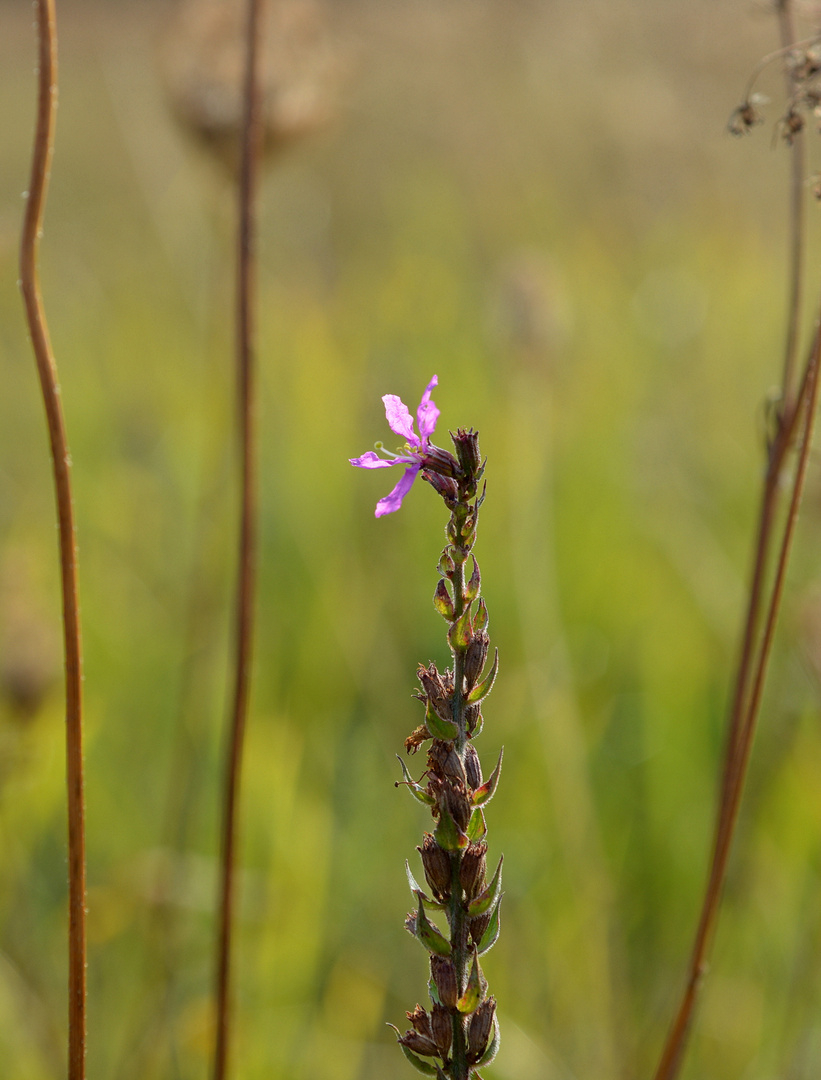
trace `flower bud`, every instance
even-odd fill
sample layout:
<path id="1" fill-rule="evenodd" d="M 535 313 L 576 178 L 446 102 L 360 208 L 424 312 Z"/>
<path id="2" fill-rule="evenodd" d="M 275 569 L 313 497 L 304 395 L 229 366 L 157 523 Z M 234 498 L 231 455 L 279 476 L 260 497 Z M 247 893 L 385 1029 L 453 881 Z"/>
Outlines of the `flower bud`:
<path id="1" fill-rule="evenodd" d="M 459 463 L 451 453 L 439 447 L 429 444 L 427 449 L 421 457 L 422 468 L 444 478 L 452 478 L 461 476 L 461 469 Z M 456 490 L 456 484 L 453 489 Z"/>
<path id="2" fill-rule="evenodd" d="M 420 854 L 426 878 L 437 899 L 444 900 L 450 898 L 452 875 L 450 857 L 437 843 L 431 834 L 426 833 L 423 840 L 423 847 L 416 847 Z"/>
<path id="3" fill-rule="evenodd" d="M 453 1031 L 453 1024 L 450 1012 L 442 1005 L 434 1004 L 431 1013 L 431 1028 L 434 1041 L 438 1049 L 439 1055 L 443 1061 L 447 1059 L 451 1046 Z"/>
<path id="4" fill-rule="evenodd" d="M 489 646 L 489 635 L 483 630 L 475 634 L 469 643 L 466 651 L 464 671 L 466 684 L 468 692 L 472 689 L 481 675 L 487 657 Z M 444 587 L 444 582 L 439 581 Z"/>
<path id="5" fill-rule="evenodd" d="M 468 1060 L 472 1063 L 478 1062 L 486 1050 L 494 1024 L 496 1005 L 495 998 L 491 996 L 481 1003 L 471 1017 L 468 1029 Z"/>
<path id="6" fill-rule="evenodd" d="M 459 462 L 466 475 L 477 480 L 481 472 L 481 456 L 479 448 L 478 433 L 471 429 L 467 431 L 459 428 L 455 434 L 451 433 L 451 435 Z"/>
<path id="7" fill-rule="evenodd" d="M 422 478 L 430 484 L 438 494 L 442 496 L 448 506 L 451 508 L 458 498 L 458 488 L 454 480 L 427 469 L 423 469 L 422 474 Z"/>
<path id="8" fill-rule="evenodd" d="M 453 962 L 449 959 L 435 955 L 431 955 L 430 960 L 432 978 L 436 988 L 439 999 L 444 1006 L 449 1009 L 454 1009 L 458 998 L 458 988 L 455 968 Z"/>
<path id="9" fill-rule="evenodd" d="M 468 742 L 465 747 L 464 756 L 464 763 L 466 776 L 469 788 L 473 791 L 482 786 L 482 777 L 481 766 L 478 754 L 472 742 Z"/>
<path id="10" fill-rule="evenodd" d="M 483 842 L 470 844 L 463 854 L 460 869 L 460 882 L 468 901 L 481 892 L 485 885 L 487 845 Z"/>

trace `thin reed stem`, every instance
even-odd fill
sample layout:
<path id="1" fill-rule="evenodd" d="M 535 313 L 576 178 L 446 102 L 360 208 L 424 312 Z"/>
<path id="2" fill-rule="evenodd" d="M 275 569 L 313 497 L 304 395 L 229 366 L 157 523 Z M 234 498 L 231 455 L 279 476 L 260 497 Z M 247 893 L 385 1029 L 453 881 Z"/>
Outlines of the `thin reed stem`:
<path id="1" fill-rule="evenodd" d="M 82 729 L 82 648 L 79 609 L 77 553 L 71 487 L 71 463 L 60 397 L 57 371 L 44 312 L 39 282 L 38 256 L 53 144 L 57 90 L 57 48 L 55 0 L 36 0 L 39 51 L 38 104 L 31 175 L 20 247 L 20 279 L 27 318 L 45 409 L 50 443 L 56 501 L 61 571 L 62 609 L 66 681 L 66 748 L 68 827 L 69 930 L 68 1017 L 68 1080 L 83 1080 L 85 1073 L 86 1039 L 86 879 Z"/>
<path id="2" fill-rule="evenodd" d="M 230 1042 L 232 933 L 234 922 L 236 848 L 242 755 L 251 669 L 256 553 L 256 475 L 254 415 L 255 401 L 254 342 L 255 246 L 255 207 L 261 134 L 258 79 L 258 47 L 262 0 L 248 0 L 244 86 L 244 100 L 238 197 L 236 340 L 239 448 L 241 481 L 240 527 L 235 621 L 233 695 L 227 752 L 223 808 L 219 921 L 217 949 L 214 1080 L 224 1080 L 227 1074 Z"/>

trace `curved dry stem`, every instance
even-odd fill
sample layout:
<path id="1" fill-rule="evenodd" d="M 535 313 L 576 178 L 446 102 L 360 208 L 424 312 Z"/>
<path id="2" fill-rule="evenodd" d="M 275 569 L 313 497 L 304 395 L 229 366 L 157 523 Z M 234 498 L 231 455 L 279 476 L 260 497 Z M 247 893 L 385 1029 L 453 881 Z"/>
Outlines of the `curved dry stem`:
<path id="1" fill-rule="evenodd" d="M 255 274 L 254 245 L 254 212 L 261 133 L 258 81 L 258 44 L 262 0 L 248 0 L 243 120 L 239 184 L 236 324 L 237 338 L 238 419 L 241 483 L 239 554 L 234 651 L 234 682 L 224 790 L 216 982 L 216 1024 L 213 1080 L 223 1080 L 227 1076 L 230 1028 L 231 953 L 235 890 L 235 854 L 242 755 L 250 679 L 255 571 L 256 484 L 254 423 L 253 302 Z"/>
<path id="2" fill-rule="evenodd" d="M 57 371 L 50 342 L 39 285 L 38 252 L 52 152 L 57 86 L 56 22 L 54 0 L 36 0 L 39 47 L 38 105 L 31 176 L 20 247 L 21 286 L 45 410 L 50 443 L 58 520 L 66 681 L 66 725 L 69 903 L 68 1080 L 82 1080 L 85 1074 L 86 1006 L 85 838 L 82 745 L 82 650 L 79 611 L 77 558 L 70 476 L 70 459 L 60 398 Z"/>

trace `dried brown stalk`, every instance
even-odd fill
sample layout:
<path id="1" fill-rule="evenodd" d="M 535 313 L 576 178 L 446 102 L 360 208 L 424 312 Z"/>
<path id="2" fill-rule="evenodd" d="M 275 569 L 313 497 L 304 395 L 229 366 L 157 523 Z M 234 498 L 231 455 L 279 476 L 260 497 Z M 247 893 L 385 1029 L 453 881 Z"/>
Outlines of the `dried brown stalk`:
<path id="1" fill-rule="evenodd" d="M 795 389 L 804 259 L 804 144 L 800 130 L 790 142 L 792 153 L 790 196 L 790 279 L 785 354 L 776 434 L 771 442 L 757 529 L 755 555 L 742 643 L 729 720 L 720 797 L 717 811 L 711 864 L 683 993 L 655 1075 L 655 1080 L 674 1080 L 679 1074 L 717 920 L 759 710 L 808 463 L 819 390 L 819 363 L 821 359 L 821 318 L 817 324 L 799 387 Z M 779 0 L 778 9 L 783 46 L 776 55 L 787 55 L 795 38 L 789 0 Z M 789 488 L 786 512 L 782 509 L 785 492 L 784 479 L 790 456 L 797 448 L 797 460 Z M 788 98 L 794 91 L 793 75 L 786 71 Z"/>
<path id="2" fill-rule="evenodd" d="M 39 46 L 38 104 L 31 175 L 21 238 L 20 257 L 21 287 L 45 409 L 50 443 L 57 509 L 61 576 L 66 684 L 66 727 L 69 891 L 68 1080 L 83 1080 L 85 1073 L 86 1022 L 86 913 L 84 794 L 82 750 L 82 650 L 79 611 L 77 557 L 70 477 L 71 464 L 61 404 L 57 371 L 48 333 L 39 284 L 38 253 L 53 144 L 57 82 L 57 50 L 55 0 L 35 0 Z"/>
<path id="3" fill-rule="evenodd" d="M 255 229 L 254 212 L 261 141 L 259 97 L 258 47 L 262 0 L 248 0 L 241 159 L 238 188 L 238 272 L 236 318 L 237 337 L 238 421 L 241 480 L 239 555 L 234 650 L 234 682 L 224 791 L 216 983 L 216 1026 L 213 1080 L 223 1080 L 227 1076 L 230 1035 L 231 952 L 235 894 L 235 852 L 238 829 L 238 808 L 242 754 L 250 678 L 256 553 L 255 548 L 256 505 L 254 413 L 254 308 L 255 265 L 254 252 Z"/>

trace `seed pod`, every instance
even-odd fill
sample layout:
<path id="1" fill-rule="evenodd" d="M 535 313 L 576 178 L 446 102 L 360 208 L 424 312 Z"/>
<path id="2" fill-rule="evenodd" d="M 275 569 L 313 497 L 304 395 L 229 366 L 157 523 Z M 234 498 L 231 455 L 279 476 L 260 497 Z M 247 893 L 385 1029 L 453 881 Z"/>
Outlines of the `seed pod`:
<path id="1" fill-rule="evenodd" d="M 464 756 L 464 763 L 466 776 L 469 788 L 473 791 L 482 786 L 482 777 L 481 766 L 478 754 L 473 744 L 469 742 L 465 747 Z"/>
<path id="2" fill-rule="evenodd" d="M 473 812 L 469 798 L 462 783 L 458 781 L 443 784 L 440 793 L 440 807 L 444 807 L 458 827 L 464 833 Z"/>
<path id="3" fill-rule="evenodd" d="M 491 917 L 491 913 L 486 913 L 471 920 L 469 924 L 470 937 L 477 947 L 480 945 L 482 938 L 490 923 Z"/>
<path id="4" fill-rule="evenodd" d="M 443 1061 L 447 1059 L 451 1046 L 453 1031 L 453 1024 L 450 1012 L 442 1005 L 434 1004 L 431 1013 L 430 1023 L 434 1042 Z"/>
<path id="5" fill-rule="evenodd" d="M 463 855 L 460 870 L 460 881 L 467 899 L 471 899 L 483 890 L 485 884 L 487 844 L 483 842 L 470 844 Z"/>
<path id="6" fill-rule="evenodd" d="M 458 996 L 458 989 L 455 968 L 451 960 L 434 955 L 433 954 L 430 959 L 431 973 L 439 999 L 446 1008 L 451 1009 L 455 1007 Z"/>
<path id="7" fill-rule="evenodd" d="M 470 1019 L 468 1030 L 468 1060 L 472 1063 L 477 1062 L 485 1052 L 494 1024 L 496 1005 L 495 998 L 491 996 L 481 1003 Z"/>
<path id="8" fill-rule="evenodd" d="M 437 899 L 444 900 L 450 898 L 452 875 L 450 857 L 436 842 L 432 834 L 426 833 L 423 840 L 423 847 L 416 847 L 420 854 L 426 878 Z"/>
<path id="9" fill-rule="evenodd" d="M 482 673 L 487 657 L 489 646 L 489 635 L 484 631 L 479 631 L 470 641 L 466 649 L 464 670 L 466 686 L 468 691 L 472 690 Z M 444 582 L 440 580 L 440 584 L 444 586 Z"/>

